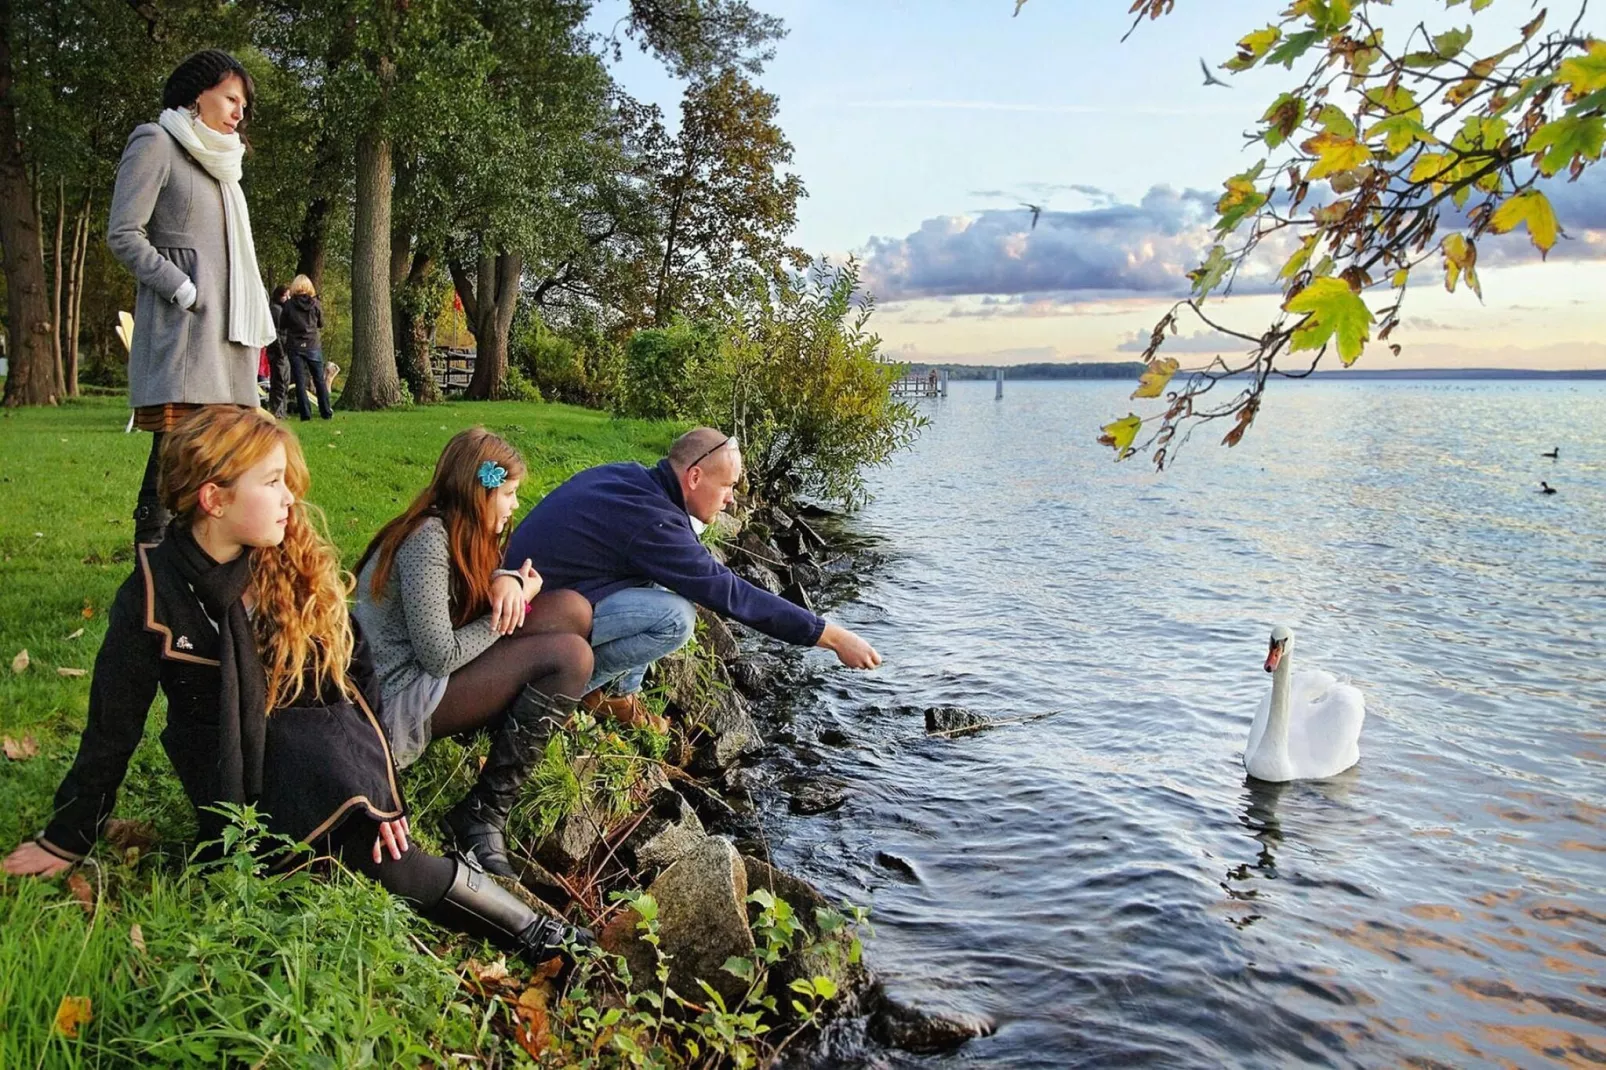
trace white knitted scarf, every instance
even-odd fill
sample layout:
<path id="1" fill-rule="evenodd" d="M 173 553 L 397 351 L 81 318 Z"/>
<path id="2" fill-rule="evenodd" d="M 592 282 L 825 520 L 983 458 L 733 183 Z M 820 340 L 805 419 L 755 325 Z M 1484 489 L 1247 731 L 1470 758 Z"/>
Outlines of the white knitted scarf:
<path id="1" fill-rule="evenodd" d="M 238 134 L 222 134 L 180 109 L 165 109 L 157 120 L 220 185 L 222 190 L 229 264 L 228 340 L 257 349 L 276 339 L 267 297 L 257 263 L 245 196 L 240 186 L 244 146 Z"/>

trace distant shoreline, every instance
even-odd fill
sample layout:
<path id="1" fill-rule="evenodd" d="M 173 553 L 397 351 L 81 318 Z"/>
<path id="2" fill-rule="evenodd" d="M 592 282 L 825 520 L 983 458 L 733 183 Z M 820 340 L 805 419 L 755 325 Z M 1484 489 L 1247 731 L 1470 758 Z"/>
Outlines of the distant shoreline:
<path id="1" fill-rule="evenodd" d="M 1553 380 L 1606 381 L 1606 369 L 1535 370 L 1530 368 L 1467 368 L 1373 369 L 1321 370 L 1303 378 L 1322 380 L 1426 380 L 1449 381 L 1476 380 L 1496 381 Z M 1074 364 L 1027 364 L 1003 366 L 1004 378 L 1011 381 L 1094 379 L 1135 379 L 1146 367 L 1142 362 L 1086 362 Z M 952 381 L 992 381 L 999 366 L 963 365 L 911 365 L 911 373 L 917 374 L 933 367 L 946 370 Z M 1177 374 L 1179 380 L 1185 375 L 1185 371 Z"/>

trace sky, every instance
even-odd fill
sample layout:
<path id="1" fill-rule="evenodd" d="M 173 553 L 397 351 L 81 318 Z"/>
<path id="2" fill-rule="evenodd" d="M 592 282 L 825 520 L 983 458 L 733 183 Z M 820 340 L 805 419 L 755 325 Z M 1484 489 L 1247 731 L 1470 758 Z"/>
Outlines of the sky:
<path id="1" fill-rule="evenodd" d="M 1134 358 L 1159 317 L 1187 290 L 1183 276 L 1201 260 L 1222 181 L 1260 159 L 1243 134 L 1294 76 L 1278 68 L 1227 77 L 1231 89 L 1204 86 L 1199 59 L 1214 67 L 1233 54 L 1237 38 L 1276 19 L 1284 0 L 1178 0 L 1175 11 L 1120 40 L 1130 25 L 1126 0 L 1028 0 L 1015 18 L 1013 0 L 754 0 L 756 7 L 785 19 L 789 32 L 758 81 L 780 101 L 779 123 L 795 148 L 793 168 L 808 187 L 793 240 L 812 255 L 858 258 L 878 309 L 872 322 L 888 354 L 910 360 L 985 364 Z M 1375 344 L 1362 358 L 1368 368 L 1491 366 L 1541 368 L 1606 367 L 1606 168 L 1605 161 L 1576 184 L 1547 185 L 1567 237 L 1543 264 L 1523 237 L 1485 243 L 1479 250 L 1484 300 L 1463 289 L 1449 295 L 1434 277 L 1414 282 L 1393 341 L 1404 346 L 1399 358 Z M 1500 0 L 1477 17 L 1424 0 L 1398 0 L 1386 29 L 1392 42 L 1421 20 L 1432 32 L 1472 24 L 1473 42 L 1508 43 L 1533 12 L 1527 0 Z M 629 44 L 614 74 L 632 95 L 677 115 L 682 87 Z M 1213 304 L 1220 323 L 1257 334 L 1276 314 L 1275 295 L 1243 293 Z M 1206 362 L 1223 340 L 1195 321 L 1165 348 L 1187 365 Z M 609 0 L 594 13 L 597 29 L 613 27 L 624 0 Z M 1583 22 L 1583 31 L 1606 37 L 1606 16 L 1596 9 Z M 1573 17 L 1576 0 L 1551 0 L 1554 22 Z M 1043 208 L 1035 230 L 1023 201 Z"/>

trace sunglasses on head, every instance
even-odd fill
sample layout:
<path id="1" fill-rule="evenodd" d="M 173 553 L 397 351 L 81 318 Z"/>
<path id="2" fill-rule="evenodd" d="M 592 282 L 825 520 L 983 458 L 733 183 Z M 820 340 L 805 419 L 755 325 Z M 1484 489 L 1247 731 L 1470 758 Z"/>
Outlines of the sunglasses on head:
<path id="1" fill-rule="evenodd" d="M 730 435 L 700 455 L 689 464 L 686 468 L 696 467 L 704 460 L 720 449 L 728 445 L 734 448 L 739 448 L 736 437 Z"/>

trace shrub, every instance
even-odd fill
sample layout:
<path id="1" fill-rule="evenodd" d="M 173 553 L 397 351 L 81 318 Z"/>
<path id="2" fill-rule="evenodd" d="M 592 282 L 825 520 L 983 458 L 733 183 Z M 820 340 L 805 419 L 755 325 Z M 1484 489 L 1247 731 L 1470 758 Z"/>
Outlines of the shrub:
<path id="1" fill-rule="evenodd" d="M 624 370 L 617 402 L 621 414 L 643 418 L 719 422 L 714 415 L 729 401 L 730 386 L 717 325 L 677 319 L 670 327 L 638 331 L 626 346 Z"/>

